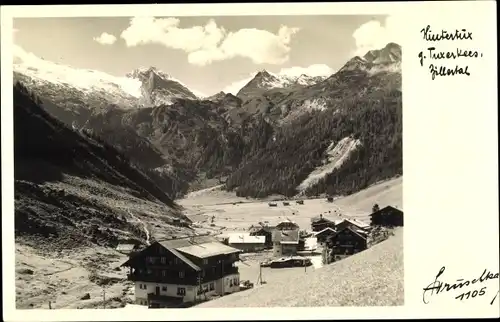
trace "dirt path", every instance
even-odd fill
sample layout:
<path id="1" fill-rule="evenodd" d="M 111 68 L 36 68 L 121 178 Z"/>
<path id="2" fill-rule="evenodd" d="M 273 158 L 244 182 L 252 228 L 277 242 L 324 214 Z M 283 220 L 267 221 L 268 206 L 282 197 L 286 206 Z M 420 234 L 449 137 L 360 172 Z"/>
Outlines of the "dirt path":
<path id="1" fill-rule="evenodd" d="M 44 276 L 50 276 L 52 275 L 61 273 L 66 272 L 70 270 L 75 268 L 75 264 L 74 266 L 73 263 L 70 262 L 65 260 L 59 260 L 59 262 L 64 263 L 70 265 L 70 267 L 60 270 L 48 273 L 45 273 Z"/>

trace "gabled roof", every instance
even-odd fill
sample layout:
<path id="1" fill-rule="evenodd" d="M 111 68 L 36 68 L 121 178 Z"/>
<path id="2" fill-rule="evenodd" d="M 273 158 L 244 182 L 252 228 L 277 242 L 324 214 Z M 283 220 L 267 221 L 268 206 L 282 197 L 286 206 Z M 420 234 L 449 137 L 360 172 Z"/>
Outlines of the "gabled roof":
<path id="1" fill-rule="evenodd" d="M 283 243 L 295 243 L 299 244 L 299 231 L 300 230 L 297 229 L 293 230 L 282 230 L 284 231 L 277 230 L 273 232 L 273 241 Z"/>
<path id="2" fill-rule="evenodd" d="M 316 223 L 317 222 L 331 222 L 333 221 L 323 216 L 316 216 L 312 218 L 311 219 L 312 224 Z"/>
<path id="3" fill-rule="evenodd" d="M 173 254 L 183 262 L 192 268 L 197 271 L 201 271 L 201 268 L 199 267 L 181 253 L 179 252 L 174 248 L 167 247 L 161 242 L 154 242 L 143 250 L 141 253 L 152 247 L 156 245 L 160 245 L 168 251 L 169 251 Z M 140 255 L 140 253 L 129 259 L 125 262 L 120 266 L 130 266 L 136 257 Z"/>
<path id="4" fill-rule="evenodd" d="M 384 207 L 373 213 L 369 216 L 380 215 L 384 215 L 388 209 L 389 210 L 395 211 L 399 214 L 403 215 L 403 211 L 394 207 L 389 205 L 389 206 Z"/>
<path id="5" fill-rule="evenodd" d="M 329 231 L 333 232 L 331 233 L 336 233 L 336 230 L 329 227 L 326 228 L 318 232 L 316 232 L 315 231 L 314 236 L 319 236 L 317 235 L 323 234 Z"/>
<path id="6" fill-rule="evenodd" d="M 232 247 L 226 245 L 218 241 L 213 242 L 200 244 L 196 244 L 184 247 L 176 248 L 177 251 L 187 254 L 200 258 L 208 258 L 213 256 L 230 254 L 237 253 L 241 252 L 241 251 Z"/>
<path id="7" fill-rule="evenodd" d="M 339 235 L 337 234 L 346 230 L 348 230 L 355 234 L 356 235 L 364 239 L 367 239 L 367 236 L 359 233 L 359 232 L 356 231 L 356 229 L 352 229 L 351 227 L 347 226 L 346 227 L 338 231 L 336 235 Z"/>
<path id="8" fill-rule="evenodd" d="M 370 225 L 362 221 L 356 219 L 344 218 L 343 219 L 336 221 L 335 220 L 335 225 L 339 225 L 344 222 L 350 223 L 351 224 L 360 228 L 368 228 Z"/>
<path id="9" fill-rule="evenodd" d="M 199 258 L 205 258 L 225 254 L 237 253 L 242 251 L 223 244 L 213 237 L 211 236 L 195 236 L 179 239 L 165 240 L 156 242 L 147 247 L 144 251 L 155 245 L 160 245 L 164 248 L 169 251 L 186 264 L 198 272 L 202 269 L 185 256 L 187 254 Z M 131 258 L 120 266 L 129 266 L 135 257 Z"/>

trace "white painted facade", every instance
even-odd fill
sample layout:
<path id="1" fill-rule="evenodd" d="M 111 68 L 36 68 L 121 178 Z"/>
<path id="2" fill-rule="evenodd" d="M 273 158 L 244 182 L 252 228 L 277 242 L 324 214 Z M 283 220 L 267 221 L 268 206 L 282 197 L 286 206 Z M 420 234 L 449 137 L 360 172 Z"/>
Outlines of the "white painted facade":
<path id="1" fill-rule="evenodd" d="M 217 280 L 201 284 L 201 287 L 204 292 L 198 295 L 199 286 L 183 285 L 135 281 L 135 303 L 141 305 L 148 305 L 148 293 L 156 293 L 156 287 L 159 287 L 160 292 L 159 295 L 164 296 L 183 298 L 183 302 L 191 302 L 196 301 L 196 299 L 207 297 L 218 294 L 222 295 L 228 293 L 233 293 L 239 291 L 239 274 L 232 274 L 226 276 L 222 279 Z M 184 296 L 182 293 L 178 294 L 178 288 L 183 288 L 185 292 Z"/>
<path id="2" fill-rule="evenodd" d="M 135 281 L 135 294 L 136 304 L 147 305 L 147 293 L 156 293 L 156 287 L 160 287 L 160 295 L 165 296 L 177 297 L 181 298 L 184 297 L 184 302 L 194 301 L 195 297 L 197 291 L 194 286 L 188 285 L 167 284 L 163 283 L 145 282 Z M 177 295 L 178 288 L 185 288 L 185 295 Z"/>

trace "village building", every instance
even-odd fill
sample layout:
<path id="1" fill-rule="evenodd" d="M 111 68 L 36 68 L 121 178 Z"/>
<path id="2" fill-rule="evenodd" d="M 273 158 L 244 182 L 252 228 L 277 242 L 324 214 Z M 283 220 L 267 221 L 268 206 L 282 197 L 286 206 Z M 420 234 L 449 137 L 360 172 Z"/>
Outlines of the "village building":
<path id="1" fill-rule="evenodd" d="M 249 230 L 250 235 L 253 236 L 264 236 L 265 238 L 265 247 L 267 248 L 272 247 L 273 243 L 272 242 L 272 233 L 275 228 L 275 227 L 270 226 L 266 225 L 260 225 L 258 226 L 251 226 Z"/>
<path id="2" fill-rule="evenodd" d="M 298 230 L 299 228 L 298 224 L 290 220 L 286 220 L 280 222 L 275 225 L 275 230 Z"/>
<path id="3" fill-rule="evenodd" d="M 160 241 L 156 241 L 134 256 L 129 258 L 122 266 L 129 267 L 128 279 L 135 282 L 135 303 L 152 307 L 173 307 L 204 300 L 217 295 L 223 295 L 239 291 L 239 273 L 238 268 L 235 264 L 239 259 L 239 250 L 221 243 L 211 236 L 196 236 L 187 238 Z"/>
<path id="4" fill-rule="evenodd" d="M 314 235 L 317 240 L 318 243 L 323 244 L 328 240 L 328 238 L 334 235 L 335 235 L 336 231 L 335 229 L 328 227 L 326 227 L 326 228 L 320 231 L 315 233 Z"/>
<path id="5" fill-rule="evenodd" d="M 335 229 L 338 231 L 342 230 L 347 227 L 350 227 L 354 229 L 359 233 L 364 234 L 366 234 L 366 230 L 370 229 L 370 225 L 362 221 L 354 219 L 346 218 L 343 219 L 338 221 L 335 221 Z"/>
<path id="6" fill-rule="evenodd" d="M 320 215 L 311 219 L 311 227 L 313 232 L 318 232 L 328 227 L 333 228 L 335 228 L 335 223 L 332 221 L 326 218 L 321 214 Z"/>
<path id="7" fill-rule="evenodd" d="M 121 242 L 116 246 L 116 250 L 121 253 L 124 254 L 128 255 L 131 254 L 139 249 L 139 245 L 138 243 L 128 242 Z"/>
<path id="8" fill-rule="evenodd" d="M 391 206 L 387 206 L 375 212 L 370 215 L 371 221 L 371 226 L 383 226 L 388 227 L 403 226 L 403 211 Z"/>
<path id="9" fill-rule="evenodd" d="M 265 249 L 266 236 L 251 236 L 250 233 L 234 233 L 229 235 L 228 241 L 228 245 L 235 248 L 239 249 L 244 252 L 255 252 L 260 251 Z"/>
<path id="10" fill-rule="evenodd" d="M 273 256 L 289 256 L 297 254 L 299 243 L 299 229 L 294 229 L 292 230 L 275 230 L 273 233 Z"/>
<path id="11" fill-rule="evenodd" d="M 326 244 L 329 251 L 329 262 L 337 261 L 367 249 L 367 237 L 359 233 L 352 227 L 349 226 L 339 231 L 328 239 Z"/>

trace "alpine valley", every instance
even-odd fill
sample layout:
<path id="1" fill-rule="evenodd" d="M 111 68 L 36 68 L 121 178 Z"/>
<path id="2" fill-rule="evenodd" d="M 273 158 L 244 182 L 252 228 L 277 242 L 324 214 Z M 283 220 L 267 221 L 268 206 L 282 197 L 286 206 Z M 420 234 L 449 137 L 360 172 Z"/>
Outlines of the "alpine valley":
<path id="1" fill-rule="evenodd" d="M 158 238 L 184 236 L 200 232 L 178 202 L 191 192 L 217 186 L 224 192 L 249 199 L 350 195 L 383 180 L 402 175 L 402 122 L 401 47 L 391 42 L 384 47 L 350 59 L 338 71 L 327 77 L 300 76 L 292 77 L 261 70 L 235 94 L 220 92 L 205 98 L 171 75 L 154 67 L 140 68 L 118 77 L 94 70 L 82 70 L 40 59 L 36 65 L 14 60 L 14 125 L 16 269 L 23 276 L 16 280 L 17 290 L 32 289 L 17 298 L 18 308 L 45 307 L 48 296 L 67 286 L 68 292 L 87 292 L 99 294 L 101 285 L 108 285 L 110 294 L 116 284 L 116 294 L 126 294 L 127 281 L 116 280 L 117 264 L 125 259 L 111 251 L 121 239 L 145 245 Z M 91 307 L 101 305 L 101 301 L 89 302 L 83 306 L 60 294 L 58 307 Z M 73 281 L 89 278 L 99 287 L 91 291 L 87 284 L 69 281 L 70 274 Z M 34 275 L 43 287 L 31 289 Z M 206 225 L 207 232 L 218 228 Z"/>

